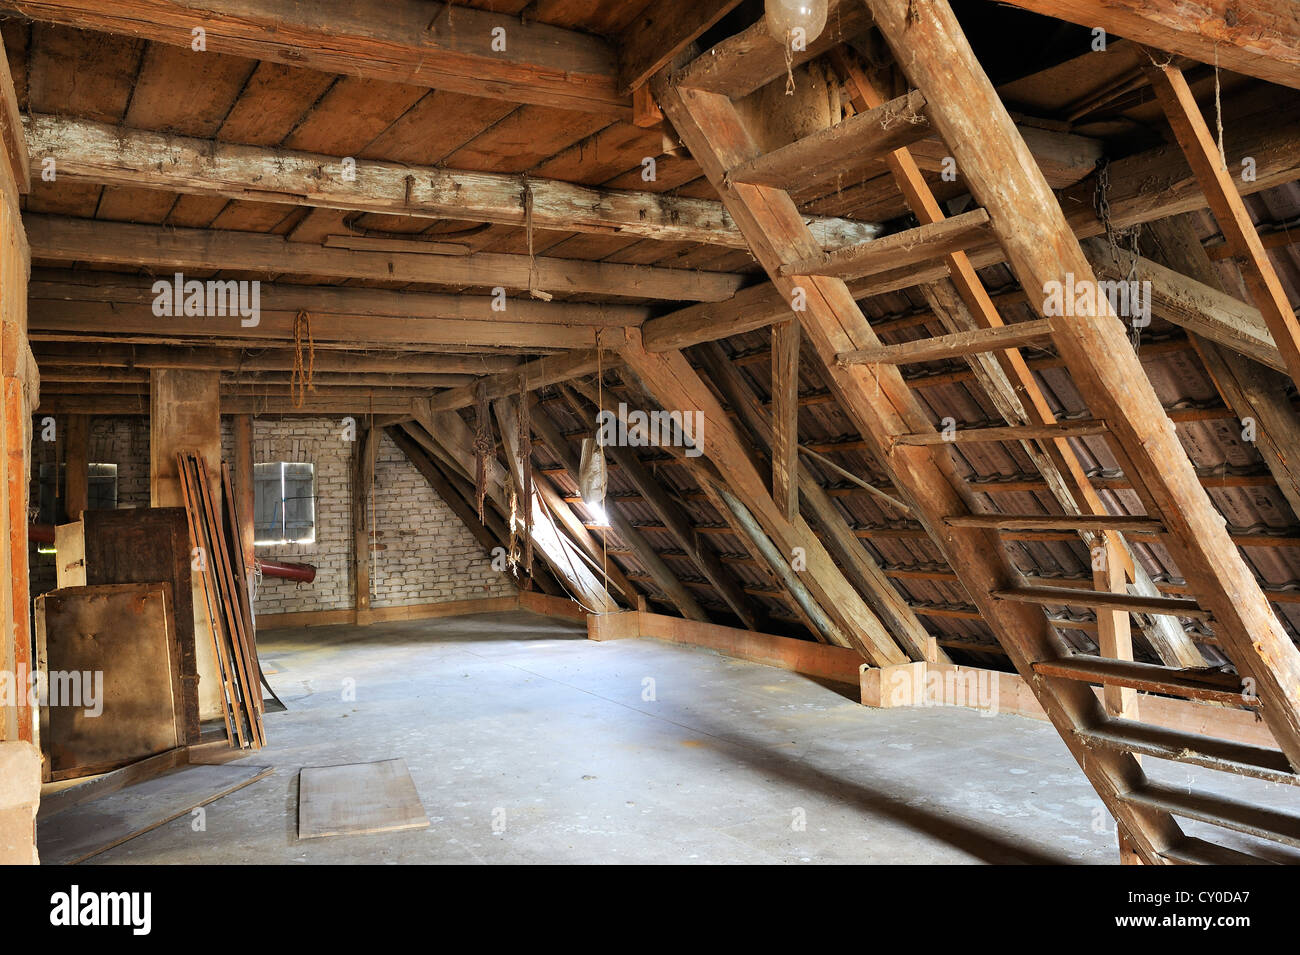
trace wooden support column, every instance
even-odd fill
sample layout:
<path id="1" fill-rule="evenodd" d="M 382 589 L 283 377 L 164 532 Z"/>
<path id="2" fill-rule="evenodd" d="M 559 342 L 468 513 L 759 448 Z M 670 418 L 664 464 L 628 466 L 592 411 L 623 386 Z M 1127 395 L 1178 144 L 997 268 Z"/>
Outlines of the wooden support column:
<path id="1" fill-rule="evenodd" d="M 234 455 L 232 478 L 237 508 L 241 523 L 238 533 L 246 567 L 253 571 L 255 564 L 254 542 L 255 538 L 254 523 L 255 498 L 254 485 L 253 415 L 240 414 L 233 417 L 233 433 Z"/>
<path id="2" fill-rule="evenodd" d="M 798 460 L 799 363 L 800 333 L 798 321 L 790 320 L 774 325 L 772 329 L 772 402 L 771 406 L 772 428 L 771 458 L 772 464 L 772 495 L 786 520 L 792 520 L 798 515 L 799 499 Z"/>
<path id="3" fill-rule="evenodd" d="M 354 611 L 359 614 L 371 608 L 371 554 L 372 550 L 370 512 L 379 434 L 379 429 L 359 425 L 354 447 L 351 496 L 351 511 L 353 538 L 353 563 Z"/>
<path id="4" fill-rule="evenodd" d="M 196 450 L 205 466 L 218 510 L 222 509 L 219 374 L 218 370 L 152 369 L 150 381 L 150 475 L 151 505 L 155 507 L 183 507 L 184 502 L 178 477 L 176 453 L 183 450 Z M 220 718 L 224 710 L 220 672 L 209 621 L 205 613 L 195 612 L 195 658 L 199 681 L 199 719 Z M 207 606 L 200 575 L 194 574 L 191 581 L 194 608 Z"/>
<path id="5" fill-rule="evenodd" d="M 28 282 L 30 271 L 30 252 L 20 213 L 20 194 L 30 191 L 29 160 L 23 138 L 18 103 L 4 48 L 0 43 L 0 530 L 0 672 L 28 675 L 33 664 L 29 623 L 28 512 L 32 413 L 38 401 L 38 378 L 27 337 Z M 26 695 L 20 693 L 12 705 L 0 705 L 0 741 L 14 741 L 11 750 L 28 749 L 33 772 L 39 771 L 39 755 L 15 741 L 36 742 L 38 727 Z M 38 775 L 28 780 L 15 780 L 15 788 L 21 792 L 29 781 L 34 792 L 39 787 Z M 13 834 L 14 862 L 21 858 L 18 848 L 27 840 Z M 27 767 L 27 757 L 12 756 L 8 766 Z"/>
<path id="6" fill-rule="evenodd" d="M 79 521 L 88 505 L 89 457 L 89 415 L 68 415 L 64 428 L 64 511 L 69 522 Z"/>

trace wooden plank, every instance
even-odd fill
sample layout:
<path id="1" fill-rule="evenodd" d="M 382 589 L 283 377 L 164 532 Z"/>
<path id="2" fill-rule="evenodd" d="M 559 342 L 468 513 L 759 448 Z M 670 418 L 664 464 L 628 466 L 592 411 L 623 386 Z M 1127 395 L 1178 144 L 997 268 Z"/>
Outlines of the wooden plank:
<path id="1" fill-rule="evenodd" d="M 558 180 L 357 159 L 354 179 L 344 180 L 341 174 L 321 174 L 339 169 L 339 158 L 304 152 L 230 144 L 168 134 L 126 129 L 84 120 L 38 114 L 24 120 L 32 164 L 55 158 L 61 181 L 97 183 L 233 199 L 440 219 L 471 220 L 520 227 L 527 226 L 525 194 L 531 192 L 531 222 L 535 228 L 588 233 L 625 235 L 742 248 L 745 241 L 717 200 L 588 187 Z M 814 229 L 830 248 L 854 243 L 873 236 L 875 226 L 831 217 L 813 217 Z M 469 256 L 438 257 L 465 260 Z"/>
<path id="2" fill-rule="evenodd" d="M 1160 520 L 1148 517 L 1116 515 L 1030 515 L 984 513 L 952 515 L 944 523 L 952 527 L 988 528 L 1002 530 L 1049 530 L 1056 529 L 1080 531 L 1089 530 L 1111 530 L 1159 533 L 1163 526 Z"/>
<path id="3" fill-rule="evenodd" d="M 924 112 L 925 98 L 919 91 L 912 91 L 877 107 L 854 115 L 838 123 L 740 165 L 729 171 L 731 181 L 803 190 L 847 176 L 894 150 L 903 148 L 930 135 L 931 130 Z"/>
<path id="4" fill-rule="evenodd" d="M 618 367 L 621 361 L 616 355 L 609 355 L 597 350 L 576 350 L 564 355 L 537 359 L 520 365 L 510 371 L 487 378 L 484 386 L 490 400 L 518 393 L 520 379 L 527 381 L 530 388 L 538 388 L 594 373 L 600 368 Z M 462 386 L 449 389 L 429 399 L 429 407 L 432 412 L 460 410 L 474 404 L 476 386 Z"/>
<path id="5" fill-rule="evenodd" d="M 270 767 L 230 763 L 226 765 L 189 765 L 155 778 L 143 781 L 38 822 L 38 839 L 42 863 L 60 865 L 76 864 L 117 846 L 269 776 L 275 771 Z"/>
<path id="6" fill-rule="evenodd" d="M 1225 797 L 1171 788 L 1154 783 L 1147 784 L 1127 794 L 1123 798 L 1136 804 L 1157 808 L 1188 818 L 1227 828 L 1260 838 L 1300 848 L 1300 817 L 1249 804 Z"/>
<path id="7" fill-rule="evenodd" d="M 50 687 L 50 699 L 41 708 L 41 735 L 47 778 L 64 779 L 100 773 L 177 747 L 186 741 L 182 722 L 179 649 L 176 645 L 169 582 L 64 588 L 41 595 L 36 602 L 37 655 L 40 671 L 69 677 Z"/>
<path id="8" fill-rule="evenodd" d="M 723 301 L 739 288 L 741 276 L 646 266 L 537 257 L 532 269 L 527 255 L 479 253 L 469 256 L 441 256 L 364 252 L 326 248 L 273 235 L 205 229 L 182 229 L 28 214 L 24 221 L 36 257 L 51 260 L 148 267 L 162 274 L 187 269 L 213 269 L 447 285 L 527 290 L 531 284 L 554 293 L 584 292 L 686 301 Z"/>
<path id="9" fill-rule="evenodd" d="M 845 280 L 862 278 L 920 263 L 942 258 L 950 253 L 967 249 L 991 232 L 989 214 L 981 208 L 956 216 L 876 239 L 841 248 L 818 256 L 783 264 L 778 272 L 785 276 L 834 276 Z"/>
<path id="10" fill-rule="evenodd" d="M 1091 746 L 1115 748 L 1142 755 L 1182 762 L 1287 785 L 1300 785 L 1300 779 L 1279 750 L 1137 722 L 1127 719 L 1111 719 L 1097 727 L 1080 730 L 1080 737 Z"/>
<path id="11" fill-rule="evenodd" d="M 1134 613 L 1162 614 L 1203 619 L 1208 619 L 1211 614 L 1199 606 L 1195 599 L 1176 597 L 1141 597 L 1110 591 L 1080 590 L 1073 588 L 1043 587 L 1026 587 L 994 591 L 993 596 L 999 599 L 1054 606 L 1085 606 L 1097 608 L 1123 610 Z"/>
<path id="12" fill-rule="evenodd" d="M 1180 670 L 1132 661 L 1110 660 L 1077 654 L 1073 656 L 1034 663 L 1033 670 L 1037 675 L 1061 679 L 1132 687 L 1144 692 L 1165 694 L 1203 701 L 1239 705 L 1259 706 L 1259 699 L 1243 692 L 1240 679 L 1234 675 L 1210 671 Z"/>
<path id="13" fill-rule="evenodd" d="M 192 28 L 203 27 L 208 51 L 323 71 L 515 102 L 628 117 L 631 103 L 616 87 L 614 52 L 605 41 L 584 33 L 470 7 L 417 0 L 360 0 L 342 7 L 318 10 L 279 0 L 121 0 L 91 7 L 73 0 L 15 0 L 8 5 L 31 19 L 102 32 L 141 37 L 160 43 L 190 47 Z"/>
<path id="14" fill-rule="evenodd" d="M 900 435 L 895 439 L 894 444 L 900 446 L 929 446 L 949 444 L 1040 441 L 1055 441 L 1066 438 L 1105 434 L 1108 430 L 1106 423 L 1090 419 L 1073 419 L 1038 425 L 1015 425 L 980 428 L 959 428 L 949 431 L 931 431 Z"/>
<path id="15" fill-rule="evenodd" d="M 391 759 L 376 762 L 320 767 L 303 767 L 299 774 L 298 839 L 304 839 L 428 828 L 430 824 L 404 759 Z"/>
<path id="16" fill-rule="evenodd" d="M 1210 0 L 1197 6 L 1194 13 L 1177 0 L 1007 0 L 1011 5 L 1125 38 L 1239 73 L 1300 89 L 1300 16 L 1292 5 L 1272 3 L 1267 0 Z"/>
<path id="17" fill-rule="evenodd" d="M 1171 63 L 1150 66 L 1147 73 L 1175 136 L 1199 182 L 1226 242 L 1233 251 L 1236 263 L 1293 380 L 1300 380 L 1300 324 L 1235 184 L 1182 72 Z"/>
<path id="18" fill-rule="evenodd" d="M 1050 324 L 1043 319 L 960 332 L 897 344 L 883 345 L 877 348 L 857 350 L 840 355 L 837 359 L 841 364 L 860 364 L 885 363 L 898 365 L 948 359 L 1016 346 L 1051 338 Z"/>

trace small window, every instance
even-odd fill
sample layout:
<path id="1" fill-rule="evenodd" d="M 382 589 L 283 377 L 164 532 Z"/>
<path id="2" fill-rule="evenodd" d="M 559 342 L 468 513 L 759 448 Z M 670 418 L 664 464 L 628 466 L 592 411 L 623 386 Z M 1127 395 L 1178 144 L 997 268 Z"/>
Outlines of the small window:
<path id="1" fill-rule="evenodd" d="M 314 543 L 314 465 L 309 463 L 277 462 L 255 464 L 254 483 L 255 499 L 254 510 L 255 544 Z"/>
<path id="2" fill-rule="evenodd" d="M 66 487 L 66 467 L 60 463 L 56 471 L 54 464 L 42 463 L 39 467 L 39 523 L 58 524 L 70 518 L 66 511 L 65 491 Z M 91 510 L 112 509 L 117 508 L 117 464 L 90 463 L 88 467 L 87 508 Z"/>

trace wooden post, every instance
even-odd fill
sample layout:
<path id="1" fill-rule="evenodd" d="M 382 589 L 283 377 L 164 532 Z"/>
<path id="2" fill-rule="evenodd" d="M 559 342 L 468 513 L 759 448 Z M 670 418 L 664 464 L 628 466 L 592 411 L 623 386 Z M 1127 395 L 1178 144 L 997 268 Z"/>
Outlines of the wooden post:
<path id="1" fill-rule="evenodd" d="M 371 491 L 373 485 L 379 430 L 372 428 L 359 426 L 359 432 L 354 443 L 354 458 L 352 474 L 351 511 L 354 544 L 353 558 L 354 610 L 358 615 L 370 609 L 371 595 L 370 557 L 371 553 L 369 510 L 372 504 Z"/>
<path id="2" fill-rule="evenodd" d="M 793 319 L 774 325 L 772 329 L 772 488 L 773 497 L 786 519 L 793 520 L 798 514 L 799 505 L 798 454 L 799 366 L 800 332 L 798 322 Z"/>
<path id="3" fill-rule="evenodd" d="M 69 416 L 64 427 L 64 511 L 69 522 L 79 521 L 88 504 L 89 415 L 74 414 Z"/>
<path id="4" fill-rule="evenodd" d="M 245 564 L 251 571 L 255 565 L 254 541 L 255 537 L 254 526 L 255 495 L 254 488 L 253 416 L 245 414 L 234 415 L 233 426 L 234 460 L 232 471 L 232 477 L 241 526 L 238 530 L 241 546 L 243 550 Z"/>
<path id="5" fill-rule="evenodd" d="M 219 372 L 214 370 L 166 369 L 156 368 L 151 371 L 150 398 L 150 475 L 151 505 L 155 507 L 184 507 L 176 459 L 177 451 L 196 450 L 203 461 L 217 508 L 221 509 L 221 441 L 219 403 Z M 194 626 L 196 668 L 199 676 L 199 720 L 221 717 L 224 711 L 220 669 L 207 613 L 196 610 Z M 193 606 L 198 609 L 206 606 L 200 574 L 194 574 L 191 579 Z"/>

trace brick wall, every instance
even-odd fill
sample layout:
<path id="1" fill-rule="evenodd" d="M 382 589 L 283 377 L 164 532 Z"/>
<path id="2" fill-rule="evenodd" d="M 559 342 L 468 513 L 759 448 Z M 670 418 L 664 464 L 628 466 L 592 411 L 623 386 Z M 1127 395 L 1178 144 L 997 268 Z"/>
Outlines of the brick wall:
<path id="1" fill-rule="evenodd" d="M 516 591 L 508 576 L 492 570 L 478 543 L 399 450 L 385 435 L 379 445 L 374 492 L 375 547 L 371 564 L 372 608 L 508 595 Z M 316 537 L 313 543 L 257 546 L 257 556 L 315 565 L 318 574 L 312 585 L 265 577 L 257 590 L 255 605 L 258 614 L 349 609 L 353 606 L 351 516 L 350 509 L 353 442 L 345 440 L 340 419 L 296 418 L 292 419 L 254 419 L 254 460 L 259 463 L 281 461 L 314 463 Z M 90 437 L 90 462 L 118 465 L 118 502 L 121 507 L 149 506 L 149 428 L 145 417 L 92 418 Z M 54 588 L 54 556 L 37 554 L 31 547 L 33 595 Z M 41 442 L 38 417 L 33 436 L 33 464 L 54 462 L 56 447 Z M 233 429 L 228 417 L 222 420 L 222 457 L 233 462 Z M 33 501 L 38 490 L 33 480 Z"/>

